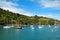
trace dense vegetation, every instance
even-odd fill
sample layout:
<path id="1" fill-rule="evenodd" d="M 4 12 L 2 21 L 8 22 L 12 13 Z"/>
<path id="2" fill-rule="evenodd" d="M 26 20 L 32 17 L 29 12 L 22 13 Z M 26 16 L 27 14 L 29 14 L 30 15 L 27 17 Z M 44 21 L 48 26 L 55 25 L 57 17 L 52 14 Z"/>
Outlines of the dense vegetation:
<path id="1" fill-rule="evenodd" d="M 37 24 L 42 25 L 50 25 L 48 24 L 53 25 L 55 21 L 60 22 L 59 20 L 56 20 L 54 19 L 41 16 L 36 16 L 38 15 L 32 16 L 27 16 L 16 13 L 11 12 L 7 10 L 4 10 L 0 8 L 0 25 L 1 25 L 14 24 L 19 24 L 23 25 L 21 24 L 26 25 L 39 25 Z"/>

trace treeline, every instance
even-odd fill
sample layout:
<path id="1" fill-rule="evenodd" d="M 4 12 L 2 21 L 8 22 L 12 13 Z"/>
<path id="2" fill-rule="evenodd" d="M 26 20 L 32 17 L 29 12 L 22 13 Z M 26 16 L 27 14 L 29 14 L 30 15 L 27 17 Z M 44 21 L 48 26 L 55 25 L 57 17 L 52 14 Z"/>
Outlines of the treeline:
<path id="1" fill-rule="evenodd" d="M 11 12 L 8 10 L 4 10 L 0 8 L 0 25 L 1 25 L 14 24 L 15 24 L 28 25 L 52 25 L 56 22 L 54 21 L 60 22 L 59 20 L 56 20 L 54 19 L 41 16 L 36 16 L 38 15 L 32 16 L 27 16 L 20 14 Z"/>

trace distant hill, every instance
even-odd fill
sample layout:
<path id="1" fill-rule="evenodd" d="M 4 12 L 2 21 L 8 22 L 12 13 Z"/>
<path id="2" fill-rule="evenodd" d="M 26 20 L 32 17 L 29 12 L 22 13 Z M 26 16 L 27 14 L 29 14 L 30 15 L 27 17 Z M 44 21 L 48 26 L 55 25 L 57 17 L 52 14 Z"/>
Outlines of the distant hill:
<path id="1" fill-rule="evenodd" d="M 10 12 L 9 10 L 5 10 L 0 8 L 0 25 L 12 24 L 16 24 L 27 25 L 34 25 L 32 24 L 36 25 L 40 24 L 41 25 L 52 25 L 56 22 L 54 21 L 60 22 L 59 20 L 56 20 L 54 19 L 41 16 L 36 16 L 38 15 L 32 16 L 28 16 L 16 13 Z"/>

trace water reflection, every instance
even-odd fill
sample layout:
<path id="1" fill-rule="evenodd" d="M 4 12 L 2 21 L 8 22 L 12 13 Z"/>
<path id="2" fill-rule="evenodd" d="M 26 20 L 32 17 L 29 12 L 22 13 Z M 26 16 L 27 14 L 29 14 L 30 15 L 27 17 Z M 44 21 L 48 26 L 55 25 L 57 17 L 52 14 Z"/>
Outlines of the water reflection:
<path id="1" fill-rule="evenodd" d="M 53 28 L 52 30 L 51 28 L 51 32 L 54 32 Z"/>
<path id="2" fill-rule="evenodd" d="M 0 38 L 3 38 L 1 39 L 0 40 L 57 40 L 58 38 L 59 37 L 60 38 L 60 27 L 58 28 L 54 28 L 55 26 L 48 27 L 48 24 L 47 26 L 43 26 L 39 25 L 40 26 L 35 26 L 31 25 L 33 26 L 29 26 L 27 27 L 23 26 L 24 29 L 20 29 L 22 30 L 14 28 L 5 29 L 1 28 L 3 29 L 0 28 L 1 32 L 0 30 Z M 40 30 L 41 28 L 42 30 Z M 39 30 L 39 28 L 40 28 L 40 29 Z M 44 29 L 42 29 L 42 28 L 43 28 Z M 32 32 L 32 30 L 33 30 L 33 31 Z M 36 36 L 36 34 L 37 34 L 37 35 Z M 57 39 L 56 38 L 57 36 Z M 12 39 L 9 39 L 10 38 Z M 59 39 L 59 40 L 60 40 L 60 39 Z"/>

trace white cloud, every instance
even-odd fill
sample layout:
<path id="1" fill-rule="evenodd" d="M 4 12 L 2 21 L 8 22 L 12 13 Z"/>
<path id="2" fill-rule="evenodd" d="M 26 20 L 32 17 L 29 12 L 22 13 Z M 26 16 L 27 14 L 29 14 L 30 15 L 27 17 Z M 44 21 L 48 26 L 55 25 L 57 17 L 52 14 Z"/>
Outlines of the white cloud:
<path id="1" fill-rule="evenodd" d="M 31 16 L 31 13 L 24 10 L 25 9 L 17 8 L 19 5 L 17 3 L 9 2 L 5 1 L 7 0 L 0 0 L 0 8 L 4 8 L 3 9 L 11 11 L 15 13 L 19 13 L 24 15 Z"/>
<path id="2" fill-rule="evenodd" d="M 37 2 L 41 4 L 39 5 L 41 5 L 45 8 L 56 8 L 60 9 L 60 1 L 58 0 L 40 0 Z"/>
<path id="3" fill-rule="evenodd" d="M 51 8 L 60 9 L 60 0 L 29 0 L 32 2 L 38 2 L 40 5 L 41 6 L 44 8 Z"/>
<path id="4" fill-rule="evenodd" d="M 60 14 L 54 15 L 53 15 L 49 13 L 50 14 L 41 14 L 37 16 L 41 16 L 51 18 L 60 20 Z"/>

